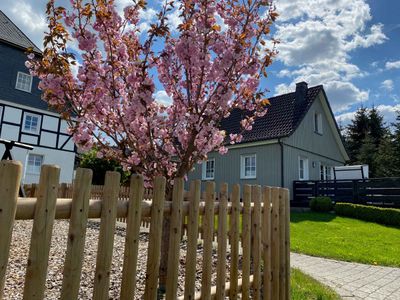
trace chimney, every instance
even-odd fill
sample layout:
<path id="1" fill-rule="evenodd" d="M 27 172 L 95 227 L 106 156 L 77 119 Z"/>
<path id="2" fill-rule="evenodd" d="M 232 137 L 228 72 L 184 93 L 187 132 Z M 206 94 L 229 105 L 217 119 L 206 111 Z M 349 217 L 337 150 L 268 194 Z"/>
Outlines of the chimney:
<path id="1" fill-rule="evenodd" d="M 296 107 L 299 108 L 306 105 L 306 98 L 308 89 L 308 85 L 306 82 L 302 81 L 303 82 L 296 83 L 295 98 Z"/>

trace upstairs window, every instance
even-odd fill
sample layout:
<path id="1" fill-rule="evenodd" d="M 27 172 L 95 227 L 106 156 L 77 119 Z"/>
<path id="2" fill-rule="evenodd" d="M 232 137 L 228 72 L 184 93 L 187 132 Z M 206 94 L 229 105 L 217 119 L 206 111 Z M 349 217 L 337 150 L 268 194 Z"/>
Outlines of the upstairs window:
<path id="1" fill-rule="evenodd" d="M 300 156 L 299 159 L 299 180 L 307 180 L 309 179 L 308 158 Z"/>
<path id="2" fill-rule="evenodd" d="M 38 134 L 39 132 L 39 130 L 40 116 L 35 114 L 30 113 L 26 113 L 24 114 L 23 127 L 23 131 L 29 133 Z"/>
<path id="3" fill-rule="evenodd" d="M 31 92 L 32 80 L 32 76 L 29 74 L 24 73 L 22 72 L 18 72 L 17 75 L 16 86 L 15 88 L 22 91 L 29 92 L 29 93 Z"/>
<path id="4" fill-rule="evenodd" d="M 32 174 L 39 175 L 40 173 L 41 167 L 43 163 L 43 156 L 41 155 L 33 154 L 29 154 L 27 162 L 27 173 Z"/>
<path id="5" fill-rule="evenodd" d="M 317 134 L 321 134 L 323 133 L 322 126 L 322 114 L 318 113 L 315 113 L 314 116 L 314 132 L 319 133 Z"/>
<path id="6" fill-rule="evenodd" d="M 252 154 L 248 155 L 242 155 L 241 158 L 241 178 L 244 179 L 255 179 L 256 177 L 256 154 Z"/>
<path id="7" fill-rule="evenodd" d="M 202 169 L 202 179 L 205 180 L 214 180 L 215 170 L 215 159 L 210 159 L 205 162 L 203 162 Z"/>

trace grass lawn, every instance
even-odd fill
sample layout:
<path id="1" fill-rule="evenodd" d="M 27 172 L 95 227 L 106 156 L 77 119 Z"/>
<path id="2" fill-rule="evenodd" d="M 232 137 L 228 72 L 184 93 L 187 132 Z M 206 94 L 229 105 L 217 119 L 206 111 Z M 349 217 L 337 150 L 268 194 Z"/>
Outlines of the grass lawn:
<path id="1" fill-rule="evenodd" d="M 304 213 L 291 213 L 291 251 L 317 256 L 332 258 L 340 260 L 351 261 L 363 263 L 400 267 L 400 257 L 399 253 L 400 245 L 400 228 L 396 228 L 339 216 L 333 214 L 321 213 L 308 212 Z"/>
<path id="2" fill-rule="evenodd" d="M 339 300 L 340 298 L 335 292 L 328 287 L 325 286 L 309 276 L 304 274 L 296 269 L 292 269 L 291 274 L 291 300 L 306 300 L 304 299 L 311 300 Z"/>

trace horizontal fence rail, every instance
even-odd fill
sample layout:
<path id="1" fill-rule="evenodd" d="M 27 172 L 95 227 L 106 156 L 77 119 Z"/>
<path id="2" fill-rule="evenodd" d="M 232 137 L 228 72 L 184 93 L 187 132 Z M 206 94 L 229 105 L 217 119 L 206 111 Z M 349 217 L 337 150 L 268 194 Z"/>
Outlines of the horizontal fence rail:
<path id="1" fill-rule="evenodd" d="M 319 196 L 329 196 L 335 202 L 343 202 L 368 205 L 372 205 L 386 207 L 391 207 L 400 208 L 400 178 L 372 178 L 370 179 L 346 180 L 307 181 L 293 181 L 293 197 L 294 203 L 298 206 L 308 206 L 310 199 Z"/>
<path id="2" fill-rule="evenodd" d="M 109 289 L 111 285 L 112 259 L 114 251 L 114 239 L 117 219 L 123 218 L 126 223 L 125 243 L 120 288 L 120 299 L 157 299 L 160 259 L 168 260 L 166 292 L 166 299 L 263 299 L 290 299 L 289 191 L 284 188 L 243 185 L 243 194 L 239 185 L 234 185 L 231 190 L 224 182 L 216 192 L 215 182 L 205 183 L 205 192 L 201 194 L 201 181 L 193 181 L 188 192 L 184 192 L 184 180 L 180 178 L 175 179 L 170 198 L 166 199 L 166 179 L 162 177 L 155 178 L 150 197 L 146 198 L 143 178 L 137 175 L 132 176 L 129 188 L 119 187 L 120 173 L 107 171 L 104 185 L 93 199 L 92 170 L 78 168 L 71 193 L 60 196 L 58 179 L 60 170 L 57 166 L 43 165 L 39 184 L 36 188 L 35 197 L 19 198 L 18 193 L 22 170 L 21 164 L 11 161 L 2 161 L 0 167 L 0 278 L 0 299 L 3 299 L 4 287 L 7 283 L 6 274 L 14 223 L 33 219 L 33 228 L 23 293 L 23 299 L 44 299 L 46 295 L 46 282 L 48 262 L 52 255 L 50 249 L 55 219 L 69 219 L 69 228 L 60 299 L 78 299 L 84 254 L 86 234 L 89 219 L 100 219 L 96 261 L 93 267 L 93 299 L 109 299 Z M 150 223 L 148 237 L 145 289 L 139 293 L 136 287 L 138 258 L 140 230 L 143 219 Z M 168 256 L 161 257 L 161 244 L 164 217 L 170 219 Z M 201 279 L 196 284 L 199 262 L 201 261 Z M 184 271 L 181 275 L 182 251 L 186 253 L 183 265 Z M 185 243 L 182 239 L 182 229 L 186 229 Z M 183 274 L 184 278 L 183 284 L 177 278 Z M 178 287 L 184 291 L 178 295 Z M 213 262 L 213 253 L 218 254 Z M 121 201 L 121 190 L 125 192 Z"/>

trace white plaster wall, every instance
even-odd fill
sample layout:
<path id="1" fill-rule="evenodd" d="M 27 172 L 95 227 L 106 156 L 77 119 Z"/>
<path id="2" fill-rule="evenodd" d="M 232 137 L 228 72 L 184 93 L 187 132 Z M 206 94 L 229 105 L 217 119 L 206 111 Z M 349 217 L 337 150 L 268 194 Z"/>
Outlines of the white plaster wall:
<path id="1" fill-rule="evenodd" d="M 24 143 L 36 144 L 38 139 L 38 136 L 34 136 L 22 134 L 21 137 L 21 142 Z"/>
<path id="2" fill-rule="evenodd" d="M 58 118 L 47 116 L 45 115 L 43 118 L 43 127 L 41 128 L 49 130 L 56 131 L 58 130 Z"/>
<path id="3" fill-rule="evenodd" d="M 57 138 L 57 134 L 55 134 L 47 132 L 42 132 L 40 141 L 40 145 L 51 147 L 56 147 Z"/>
<path id="4" fill-rule="evenodd" d="M 11 107 L 5 106 L 4 117 L 4 121 L 15 123 L 19 124 L 21 119 L 22 111 L 22 110 Z"/>
<path id="5" fill-rule="evenodd" d="M 17 126 L 6 124 L 2 124 L 1 133 L 1 138 L 8 140 L 18 140 L 19 134 L 19 126 Z"/>
<path id="6" fill-rule="evenodd" d="M 23 165 L 23 174 L 22 181 L 27 184 L 39 182 L 39 175 L 35 174 L 31 174 L 27 173 L 25 168 L 27 159 L 28 153 L 43 155 L 44 159 L 43 164 L 57 165 L 61 168 L 60 173 L 60 182 L 72 183 L 74 171 L 73 169 L 74 165 L 75 154 L 70 152 L 61 151 L 38 147 L 36 147 L 30 151 L 23 149 L 14 148 L 11 152 L 14 160 L 20 161 Z M 1 156 L 4 152 L 4 145 L 0 145 L 0 150 Z"/>

